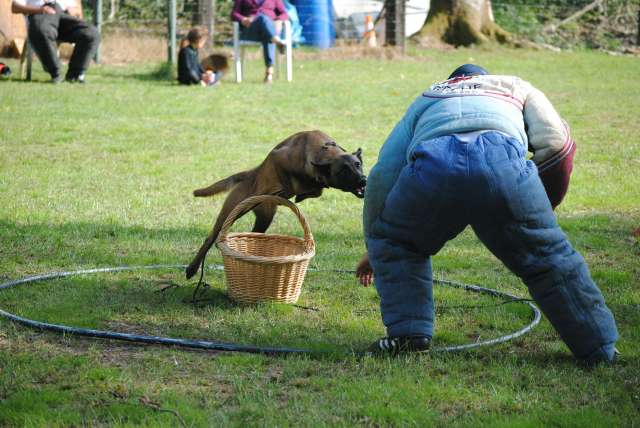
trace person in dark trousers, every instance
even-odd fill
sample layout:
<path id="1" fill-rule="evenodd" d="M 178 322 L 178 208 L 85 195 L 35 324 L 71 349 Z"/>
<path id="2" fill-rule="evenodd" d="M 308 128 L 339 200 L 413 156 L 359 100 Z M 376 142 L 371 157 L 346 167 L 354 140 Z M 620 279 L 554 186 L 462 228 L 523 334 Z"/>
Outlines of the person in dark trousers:
<path id="1" fill-rule="evenodd" d="M 377 341 L 369 348 L 372 353 L 393 354 L 428 350 L 434 330 L 431 257 L 469 224 L 484 245 L 526 284 L 532 297 L 574 355 L 587 363 L 615 360 L 618 335 L 615 321 L 583 258 L 572 246 L 558 224 L 553 209 L 561 203 L 567 191 L 576 147 L 567 126 L 542 92 L 515 76 L 490 75 L 480 66 L 465 64 L 454 71 L 447 80 L 434 84 L 415 100 L 384 144 L 368 178 L 363 219 L 367 253 L 359 263 L 356 273 L 363 285 L 370 285 L 375 274 L 375 285 L 381 300 L 381 312 L 388 336 Z M 533 153 L 532 160 L 526 160 L 527 149 Z"/>
<path id="2" fill-rule="evenodd" d="M 96 28 L 79 18 L 78 9 L 74 0 L 12 0 L 12 12 L 27 15 L 28 36 L 30 44 L 43 66 L 44 70 L 50 74 L 53 83 L 58 83 L 62 81 L 61 73 L 61 65 L 57 51 L 57 42 L 63 42 L 74 43 L 75 45 L 69 64 L 65 79 L 70 82 L 85 83 L 85 74 L 100 42 L 100 36 Z"/>
<path id="3" fill-rule="evenodd" d="M 202 48 L 206 42 L 207 32 L 203 27 L 194 27 L 188 33 L 186 38 L 181 44 L 181 48 L 178 57 L 178 81 L 182 84 L 186 85 L 197 84 L 204 86 L 209 86 L 218 83 L 221 77 L 219 73 L 212 73 L 205 70 L 201 65 L 198 53 L 198 49 Z"/>
<path id="4" fill-rule="evenodd" d="M 275 51 L 276 45 L 281 49 L 285 47 L 285 42 L 280 38 L 283 22 L 289 19 L 282 0 L 235 0 L 231 16 L 232 19 L 240 23 L 242 27 L 241 34 L 241 38 L 254 41 L 261 42 L 263 46 L 263 54 L 266 69 L 264 83 L 272 83 L 273 77 L 275 58 Z"/>

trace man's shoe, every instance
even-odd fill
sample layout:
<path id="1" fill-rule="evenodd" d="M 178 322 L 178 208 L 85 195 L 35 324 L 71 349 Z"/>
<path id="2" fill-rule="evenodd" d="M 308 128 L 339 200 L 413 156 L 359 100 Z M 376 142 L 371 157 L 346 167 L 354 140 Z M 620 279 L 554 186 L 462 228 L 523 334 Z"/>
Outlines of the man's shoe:
<path id="1" fill-rule="evenodd" d="M 55 84 L 59 84 L 63 82 L 63 80 L 61 76 L 57 75 L 58 76 L 52 76 L 50 83 Z"/>
<path id="2" fill-rule="evenodd" d="M 618 361 L 621 357 L 621 353 L 619 352 L 617 348 L 614 347 L 614 354 L 612 359 L 611 362 L 612 363 L 618 362 Z"/>
<path id="3" fill-rule="evenodd" d="M 275 43 L 278 50 L 280 54 L 285 54 L 286 42 L 279 37 L 278 36 L 274 36 L 273 38 L 273 42 Z"/>
<path id="4" fill-rule="evenodd" d="M 398 337 L 385 337 L 378 340 L 371 345 L 368 349 L 368 353 L 375 355 L 397 355 L 401 353 L 417 353 L 429 351 L 431 341 L 431 337 L 427 336 L 400 336 Z"/>
<path id="5" fill-rule="evenodd" d="M 67 75 L 65 80 L 70 83 L 78 83 L 82 84 L 86 83 L 85 79 L 85 75 L 84 73 L 77 76 L 73 76 Z"/>

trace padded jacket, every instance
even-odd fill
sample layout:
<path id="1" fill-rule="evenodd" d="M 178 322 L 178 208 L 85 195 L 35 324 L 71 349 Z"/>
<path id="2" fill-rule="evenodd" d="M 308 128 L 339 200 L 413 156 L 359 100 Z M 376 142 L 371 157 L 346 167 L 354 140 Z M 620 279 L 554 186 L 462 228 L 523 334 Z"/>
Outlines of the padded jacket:
<path id="1" fill-rule="evenodd" d="M 440 136 L 487 130 L 496 130 L 515 138 L 533 153 L 532 161 L 537 165 L 539 173 L 553 207 L 560 203 L 567 191 L 575 147 L 568 126 L 561 118 L 545 95 L 529 83 L 515 76 L 485 75 L 458 77 L 434 84 L 414 101 L 400 121 L 395 127 L 381 148 L 377 162 L 370 172 L 365 196 L 364 219 L 364 233 L 368 236 L 371 224 L 380 214 L 385 200 L 404 166 L 411 161 L 413 151 L 417 144 Z"/>

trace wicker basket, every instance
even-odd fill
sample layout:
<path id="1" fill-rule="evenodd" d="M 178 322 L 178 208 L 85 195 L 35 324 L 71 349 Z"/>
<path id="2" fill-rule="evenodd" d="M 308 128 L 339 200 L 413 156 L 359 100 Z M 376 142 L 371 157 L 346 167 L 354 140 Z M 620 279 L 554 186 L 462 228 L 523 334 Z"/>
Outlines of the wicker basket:
<path id="1" fill-rule="evenodd" d="M 242 303 L 253 303 L 263 301 L 271 301 L 287 303 L 295 303 L 299 297 L 309 261 L 315 254 L 315 244 L 307 222 L 295 204 L 283 198 L 269 195 L 262 195 L 248 198 L 236 206 L 229 215 L 222 227 L 216 245 L 222 253 L 228 293 L 232 300 Z M 304 232 L 304 238 L 272 234 L 252 233 L 227 233 L 232 224 L 241 216 L 261 203 L 267 203 L 287 206 L 294 212 L 301 224 Z"/>

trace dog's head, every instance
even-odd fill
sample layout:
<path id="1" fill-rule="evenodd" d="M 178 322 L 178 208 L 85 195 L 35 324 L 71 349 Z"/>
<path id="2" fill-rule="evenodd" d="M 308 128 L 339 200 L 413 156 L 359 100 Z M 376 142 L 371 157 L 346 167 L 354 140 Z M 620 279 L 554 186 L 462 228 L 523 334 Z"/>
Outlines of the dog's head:
<path id="1" fill-rule="evenodd" d="M 315 159 L 311 162 L 318 174 L 317 174 L 323 185 L 352 193 L 359 198 L 363 198 L 367 180 L 363 172 L 362 151 L 359 147 L 356 152 L 350 154 L 341 147 L 332 141 L 327 141 L 322 146 L 320 151 L 316 154 Z"/>
<path id="2" fill-rule="evenodd" d="M 213 54 L 206 57 L 202 60 L 201 65 L 204 69 L 208 71 L 219 72 L 226 72 L 229 68 L 229 59 L 227 55 L 223 54 Z"/>

